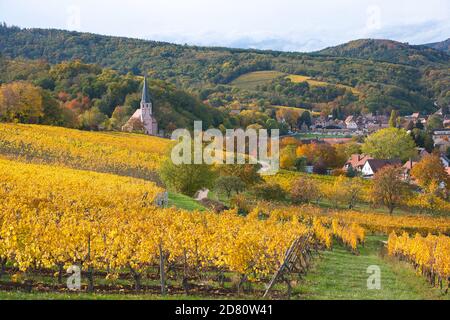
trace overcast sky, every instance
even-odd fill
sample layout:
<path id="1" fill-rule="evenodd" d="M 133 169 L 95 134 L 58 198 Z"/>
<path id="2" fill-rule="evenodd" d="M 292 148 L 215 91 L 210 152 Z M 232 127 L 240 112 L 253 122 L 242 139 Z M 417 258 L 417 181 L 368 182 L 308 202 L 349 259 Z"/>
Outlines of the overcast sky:
<path id="1" fill-rule="evenodd" d="M 289 51 L 311 51 L 361 38 L 386 38 L 413 44 L 419 44 L 444 40 L 450 37 L 450 0 L 267 0 L 0 0 L 0 20 L 8 24 L 23 27 L 35 27 L 64 29 L 171 42 L 189 44 L 284 50 Z"/>

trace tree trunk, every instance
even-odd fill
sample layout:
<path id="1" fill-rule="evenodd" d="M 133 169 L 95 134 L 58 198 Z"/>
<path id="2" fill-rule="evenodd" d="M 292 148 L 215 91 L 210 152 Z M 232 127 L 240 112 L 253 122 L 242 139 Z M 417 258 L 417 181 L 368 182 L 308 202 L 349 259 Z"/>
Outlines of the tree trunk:
<path id="1" fill-rule="evenodd" d="M 89 265 L 87 274 L 88 284 L 88 292 L 92 293 L 94 290 L 94 270 L 92 266 L 90 266 Z"/>
<path id="2" fill-rule="evenodd" d="M 0 279 L 5 272 L 6 268 L 7 258 L 0 258 Z"/>
<path id="3" fill-rule="evenodd" d="M 392 216 L 394 210 L 394 206 L 393 205 L 389 205 L 389 212 Z"/>
<path id="4" fill-rule="evenodd" d="M 184 250 L 183 255 L 184 259 L 183 264 L 183 274 L 182 285 L 186 295 L 189 295 L 189 289 L 188 276 L 188 272 L 187 267 L 188 269 L 187 260 L 187 255 L 186 250 Z"/>
<path id="5" fill-rule="evenodd" d="M 240 279 L 237 285 L 237 294 L 238 296 L 242 293 L 241 292 L 242 287 L 246 280 L 246 276 L 245 275 L 241 275 Z"/>
<path id="6" fill-rule="evenodd" d="M 161 242 L 159 246 L 160 256 L 160 275 L 161 289 L 161 293 L 163 296 L 166 295 L 165 275 L 164 264 L 164 255 L 163 250 Z"/>
<path id="7" fill-rule="evenodd" d="M 64 266 L 63 264 L 58 264 L 58 284 L 63 284 L 63 280 Z"/>

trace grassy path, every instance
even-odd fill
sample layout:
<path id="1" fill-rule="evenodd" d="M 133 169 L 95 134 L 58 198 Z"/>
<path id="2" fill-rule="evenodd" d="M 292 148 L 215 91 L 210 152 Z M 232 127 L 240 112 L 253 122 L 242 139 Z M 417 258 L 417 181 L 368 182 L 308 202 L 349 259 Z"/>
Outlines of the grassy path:
<path id="1" fill-rule="evenodd" d="M 439 289 L 433 288 L 421 276 L 417 275 L 411 266 L 394 258 L 380 255 L 382 245 L 381 241 L 386 237 L 370 236 L 367 240 L 365 247 L 360 249 L 361 254 L 357 256 L 352 254 L 346 249 L 336 244 L 332 252 L 324 252 L 322 258 L 318 258 L 316 265 L 296 289 L 294 293 L 300 299 L 371 299 L 404 300 L 431 299 L 450 299 L 450 295 L 442 295 Z M 368 275 L 367 268 L 372 265 L 380 266 L 381 273 L 381 290 L 367 290 L 367 284 Z"/>

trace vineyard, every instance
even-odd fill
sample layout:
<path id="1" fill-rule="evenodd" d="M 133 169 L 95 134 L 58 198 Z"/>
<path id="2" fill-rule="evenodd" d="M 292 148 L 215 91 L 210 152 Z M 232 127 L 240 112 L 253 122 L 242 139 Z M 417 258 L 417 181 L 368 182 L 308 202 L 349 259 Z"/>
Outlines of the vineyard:
<path id="1" fill-rule="evenodd" d="M 134 134 L 118 133 L 94 133 L 57 127 L 14 124 L 0 124 L 0 154 L 9 158 L 38 163 L 43 163 L 66 166 L 77 169 L 89 170 L 152 180 L 156 178 L 155 172 L 165 157 L 165 153 L 171 140 Z"/>
<path id="2" fill-rule="evenodd" d="M 106 278 L 114 278 L 127 273 L 134 279 L 136 291 L 141 289 L 140 281 L 150 269 L 157 267 L 160 262 L 170 269 L 184 270 L 183 284 L 188 280 L 188 274 L 196 278 L 209 270 L 220 272 L 231 272 L 239 275 L 241 281 L 259 282 L 265 280 L 281 266 L 285 253 L 295 239 L 303 237 L 308 239 L 308 252 L 322 247 L 331 249 L 331 231 L 318 219 L 307 219 L 301 214 L 282 215 L 280 211 L 275 211 L 265 219 L 260 219 L 254 213 L 244 217 L 237 215 L 235 211 L 229 211 L 222 214 L 189 212 L 172 208 L 160 209 L 154 205 L 154 200 L 162 190 L 150 182 L 138 179 L 44 165 L 26 164 L 8 160 L 0 160 L 0 169 L 3 173 L 0 186 L 0 195 L 3 200 L 0 206 L 0 255 L 3 271 L 8 263 L 22 273 L 50 270 L 63 270 L 72 265 L 78 265 L 87 273 L 89 290 L 94 290 L 94 270 L 106 272 Z M 354 223 L 348 227 L 333 219 L 333 229 L 340 224 L 340 229 L 332 233 L 354 249 L 353 234 L 363 242 L 364 235 Z"/>
<path id="3" fill-rule="evenodd" d="M 247 215 L 239 215 L 237 209 L 224 210 L 220 214 L 194 208 L 190 211 L 175 207 L 162 208 L 154 201 L 165 191 L 152 175 L 164 158 L 169 141 L 152 137 L 118 133 L 97 133 L 42 126 L 2 124 L 0 130 L 0 292 L 25 292 L 74 295 L 66 286 L 67 268 L 78 265 L 82 275 L 81 292 L 88 294 L 134 295 L 138 294 L 207 297 L 237 297 L 263 298 L 269 283 L 274 283 L 267 297 L 285 298 L 295 294 L 301 298 L 302 294 L 294 291 L 308 286 L 308 281 L 328 257 L 346 258 L 350 261 L 366 261 L 368 247 L 376 251 L 375 263 L 386 263 L 378 254 L 384 250 L 382 241 L 390 234 L 386 249 L 391 256 L 423 274 L 433 287 L 448 288 L 450 218 L 421 215 L 391 215 L 351 210 L 326 209 L 310 203 L 298 206 L 267 202 L 256 202 Z M 275 181 L 287 189 L 297 174 L 283 172 L 267 180 Z M 311 175 L 311 179 L 328 187 L 333 186 L 336 178 Z M 417 234 L 413 239 L 407 234 Z"/>
<path id="4" fill-rule="evenodd" d="M 442 290 L 446 282 L 447 287 L 445 290 L 446 294 L 450 288 L 450 238 L 442 235 L 429 235 L 423 238 L 419 233 L 411 238 L 407 233 L 403 233 L 401 236 L 397 236 L 396 233 L 391 233 L 388 242 L 388 247 L 389 253 L 413 264 L 418 273 L 423 274 L 432 285 L 438 285 Z"/>

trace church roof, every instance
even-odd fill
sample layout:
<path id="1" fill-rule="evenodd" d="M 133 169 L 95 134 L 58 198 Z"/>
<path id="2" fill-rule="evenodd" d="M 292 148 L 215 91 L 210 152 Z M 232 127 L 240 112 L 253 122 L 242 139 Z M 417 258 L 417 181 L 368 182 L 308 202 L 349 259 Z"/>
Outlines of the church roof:
<path id="1" fill-rule="evenodd" d="M 151 101 L 151 96 L 150 96 L 147 84 L 147 78 L 148 77 L 144 76 L 144 81 L 142 93 L 141 103 L 150 103 Z"/>

